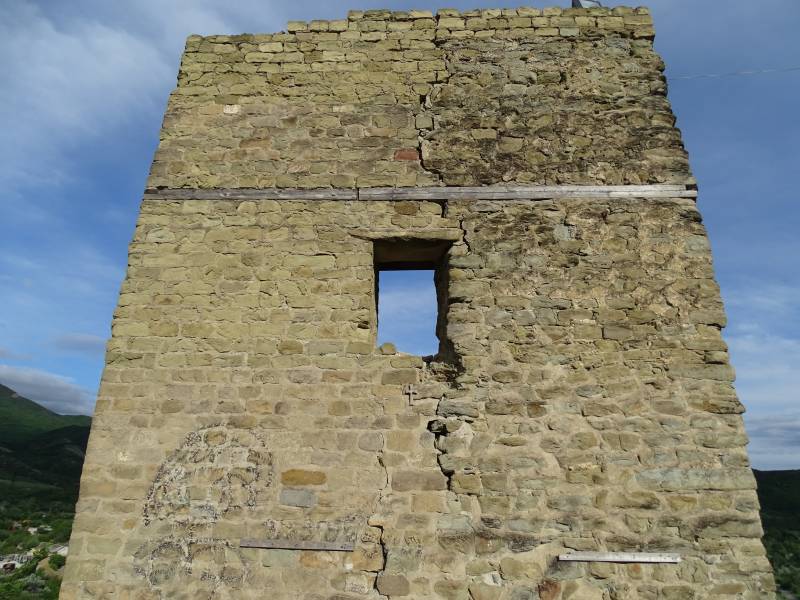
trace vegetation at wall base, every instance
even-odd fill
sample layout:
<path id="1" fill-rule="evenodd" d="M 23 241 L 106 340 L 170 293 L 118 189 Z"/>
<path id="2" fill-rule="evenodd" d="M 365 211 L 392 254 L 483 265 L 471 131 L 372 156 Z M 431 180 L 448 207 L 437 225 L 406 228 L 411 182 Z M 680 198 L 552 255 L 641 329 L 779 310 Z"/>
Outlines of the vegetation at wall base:
<path id="1" fill-rule="evenodd" d="M 57 600 L 61 582 L 59 578 L 46 576 L 37 571 L 37 567 L 40 561 L 46 557 L 46 552 L 40 552 L 29 562 L 7 575 L 0 575 L 0 600 Z"/>
<path id="2" fill-rule="evenodd" d="M 776 581 L 779 588 L 800 597 L 800 517 L 800 470 L 770 471 L 762 471 L 754 470 L 758 484 L 758 493 L 761 506 L 762 522 L 765 530 L 764 543 L 775 573 Z"/>
<path id="3" fill-rule="evenodd" d="M 55 600 L 58 596 L 64 557 L 50 551 L 53 547 L 68 543 L 74 517 L 74 511 L 91 419 L 84 416 L 65 416 L 54 413 L 0 384 L 0 557 L 34 551 L 30 560 L 9 573 L 0 572 L 0 600 Z"/>
<path id="4" fill-rule="evenodd" d="M 10 483 L 6 481 L 0 481 L 0 546 L 0 556 L 24 552 L 42 545 L 68 544 L 74 516 L 75 494 L 63 489 L 42 484 Z M 28 531 L 29 527 L 38 529 L 37 533 L 32 534 Z"/>

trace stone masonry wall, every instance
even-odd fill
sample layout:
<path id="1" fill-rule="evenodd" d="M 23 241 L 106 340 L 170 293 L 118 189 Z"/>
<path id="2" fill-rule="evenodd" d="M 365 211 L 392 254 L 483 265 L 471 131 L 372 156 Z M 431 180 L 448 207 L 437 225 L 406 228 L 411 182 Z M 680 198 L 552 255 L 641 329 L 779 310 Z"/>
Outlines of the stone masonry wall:
<path id="1" fill-rule="evenodd" d="M 762 532 L 739 403 L 721 331 L 725 318 L 704 229 L 694 200 L 662 192 L 614 199 L 579 189 L 544 199 L 517 189 L 517 199 L 491 200 L 492 184 L 694 184 L 669 105 L 646 9 L 529 9 L 426 13 L 359 12 L 342 21 L 291 23 L 288 34 L 190 37 L 148 185 L 166 191 L 143 200 L 112 331 L 88 451 L 61 598 L 141 600 L 204 599 L 344 600 L 401 598 L 411 600 L 677 600 L 774 598 L 774 580 L 760 539 Z M 448 247 L 438 273 L 441 355 L 419 358 L 376 345 L 375 247 L 395 239 Z M 436 188 L 485 185 L 469 199 L 367 200 L 361 189 L 379 186 Z M 680 564 L 567 563 L 556 558 L 567 551 L 680 553 Z M 353 544 L 353 552 L 243 548 L 246 538 Z M 313 200 L 287 188 L 356 188 L 352 200 Z"/>
<path id="2" fill-rule="evenodd" d="M 110 346 L 82 487 L 63 598 L 260 598 L 347 599 L 378 597 L 477 599 L 766 598 L 773 584 L 763 548 L 753 476 L 748 467 L 742 423 L 720 327 L 725 323 L 703 228 L 693 201 L 641 199 L 627 202 L 568 199 L 558 201 L 488 202 L 431 202 L 149 201 L 143 205 Z M 372 240 L 401 236 L 451 240 L 448 332 L 460 362 L 456 367 L 375 349 Z M 681 565 L 559 565 L 553 558 L 567 549 L 681 552 Z M 357 541 L 355 553 L 239 549 L 239 539 L 277 537 Z M 409 400 L 402 390 L 415 382 L 419 393 Z"/>
<path id="3" fill-rule="evenodd" d="M 685 183 L 689 177 L 688 161 L 666 95 L 663 62 L 653 50 L 653 26 L 647 9 L 527 9 L 456 11 L 392 13 L 385 11 L 353 12 L 347 20 L 289 24 L 288 34 L 189 37 L 177 87 L 170 99 L 160 143 L 148 187 L 345 187 L 488 184 L 512 181 L 523 183 Z"/>

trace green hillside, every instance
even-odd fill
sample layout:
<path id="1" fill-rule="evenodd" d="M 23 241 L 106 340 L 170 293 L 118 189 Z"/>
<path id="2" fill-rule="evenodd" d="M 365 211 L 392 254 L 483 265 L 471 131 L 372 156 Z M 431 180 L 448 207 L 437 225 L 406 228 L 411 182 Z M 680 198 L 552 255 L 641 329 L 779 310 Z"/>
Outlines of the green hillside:
<path id="1" fill-rule="evenodd" d="M 16 471 L 17 479 L 50 484 L 69 490 L 76 490 L 84 461 L 90 426 L 71 425 L 35 435 L 15 447 L 13 455 L 18 463 L 21 463 L 21 469 Z"/>
<path id="2" fill-rule="evenodd" d="M 80 415 L 59 415 L 26 398 L 19 395 L 12 389 L 0 384 L 0 446 L 6 447 L 17 445 L 26 441 L 35 435 L 70 426 L 88 427 L 91 422 L 91 417 Z"/>
<path id="3" fill-rule="evenodd" d="M 754 470 L 758 485 L 758 493 L 761 506 L 761 514 L 765 532 L 764 542 L 775 572 L 777 582 L 781 589 L 800 596 L 800 470 L 770 471 L 762 471 Z"/>
<path id="4" fill-rule="evenodd" d="M 765 523 L 787 529 L 800 529 L 800 487 L 800 470 L 768 471 L 754 471 L 758 484 L 758 493 L 762 506 L 762 518 Z"/>
<path id="5" fill-rule="evenodd" d="M 18 488 L 24 488 L 23 481 L 57 488 L 68 503 L 76 496 L 90 428 L 91 418 L 86 416 L 66 416 L 57 414 L 22 396 L 5 386 L 0 385 L 0 479 Z M 14 496 L 22 490 L 16 489 Z"/>
<path id="6" fill-rule="evenodd" d="M 66 543 L 70 535 L 91 420 L 89 417 L 59 415 L 17 394 L 6 386 L 0 385 L 0 555 L 22 552 L 37 548 L 37 559 L 8 574 L 0 574 L 0 599 L 56 600 L 61 576 L 37 570 L 40 562 L 45 561 L 55 569 L 63 564 L 63 559 L 47 555 L 52 545 Z"/>

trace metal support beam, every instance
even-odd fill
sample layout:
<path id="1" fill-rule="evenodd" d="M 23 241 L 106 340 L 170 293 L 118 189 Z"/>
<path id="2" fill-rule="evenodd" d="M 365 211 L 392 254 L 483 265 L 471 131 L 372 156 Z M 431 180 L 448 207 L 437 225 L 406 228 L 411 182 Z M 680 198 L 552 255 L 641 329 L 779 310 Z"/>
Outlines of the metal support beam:
<path id="1" fill-rule="evenodd" d="M 352 552 L 355 546 L 352 542 L 330 542 L 311 540 L 271 539 L 242 539 L 240 543 L 241 548 L 277 549 L 292 550 L 321 551 L 348 552 Z"/>
<path id="2" fill-rule="evenodd" d="M 559 555 L 559 561 L 566 562 L 602 562 L 625 563 L 670 563 L 674 564 L 682 562 L 680 554 L 661 553 L 619 552 L 572 552 Z"/>

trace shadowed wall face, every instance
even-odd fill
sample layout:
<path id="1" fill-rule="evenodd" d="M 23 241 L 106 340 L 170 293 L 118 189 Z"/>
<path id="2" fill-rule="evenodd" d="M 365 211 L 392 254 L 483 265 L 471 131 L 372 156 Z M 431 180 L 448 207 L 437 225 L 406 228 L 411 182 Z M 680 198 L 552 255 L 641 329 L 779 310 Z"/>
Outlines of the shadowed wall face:
<path id="1" fill-rule="evenodd" d="M 758 507 L 731 369 L 720 331 L 725 321 L 704 228 L 693 200 L 648 188 L 618 199 L 579 189 L 495 201 L 490 185 L 457 199 L 449 183 L 692 183 L 666 101 L 647 14 L 640 10 L 520 10 L 452 14 L 359 13 L 344 21 L 292 25 L 287 35 L 190 39 L 178 90 L 173 94 L 150 185 L 169 189 L 146 196 L 132 244 L 87 456 L 62 598 L 254 598 L 343 600 L 366 598 L 606 600 L 616 598 L 770 598 L 775 587 L 760 538 Z M 429 359 L 377 348 L 376 267 L 423 264 L 436 268 L 439 352 Z M 571 551 L 680 553 L 680 564 L 565 563 L 556 557 Z M 433 199 L 368 200 L 370 184 L 426 185 Z M 331 185 L 354 189 L 350 199 L 311 199 L 337 192 L 283 191 L 270 186 L 317 187 Z M 542 110 L 547 127 L 539 130 L 531 110 Z M 612 49 L 619 62 L 597 58 Z"/>

